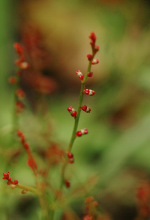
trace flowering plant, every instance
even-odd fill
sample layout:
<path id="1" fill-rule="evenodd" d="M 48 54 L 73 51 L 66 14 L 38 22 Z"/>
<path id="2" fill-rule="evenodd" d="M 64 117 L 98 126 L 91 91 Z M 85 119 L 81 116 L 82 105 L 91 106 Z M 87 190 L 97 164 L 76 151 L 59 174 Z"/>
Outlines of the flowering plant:
<path id="1" fill-rule="evenodd" d="M 59 149 L 53 144 L 44 154 L 44 158 L 46 158 L 48 164 L 44 170 L 41 169 L 32 151 L 30 144 L 27 142 L 26 137 L 23 131 L 19 129 L 19 124 L 15 122 L 14 129 L 17 134 L 19 143 L 21 144 L 27 155 L 27 164 L 31 169 L 35 178 L 35 186 L 22 185 L 20 180 L 14 180 L 13 182 L 9 172 L 3 172 L 3 180 L 7 179 L 7 184 L 11 186 L 12 189 L 19 188 L 21 189 L 22 194 L 29 192 L 33 193 L 37 195 L 39 199 L 43 215 L 43 219 L 47 220 L 49 219 L 53 220 L 55 217 L 55 212 L 59 209 L 63 209 L 63 202 L 66 198 L 64 187 L 69 188 L 71 187 L 71 182 L 68 178 L 66 173 L 67 167 L 75 162 L 73 151 L 73 146 L 76 139 L 77 138 L 89 133 L 87 128 L 78 129 L 79 120 L 80 120 L 81 111 L 87 113 L 91 113 L 91 108 L 84 104 L 83 106 L 83 101 L 84 95 L 93 96 L 95 95 L 95 91 L 91 89 L 86 88 L 86 83 L 89 77 L 93 77 L 92 66 L 99 63 L 99 60 L 95 56 L 99 50 L 99 46 L 96 43 L 96 36 L 94 32 L 92 32 L 89 37 L 92 50 L 92 54 L 87 54 L 88 63 L 88 67 L 86 73 L 84 74 L 79 70 L 76 71 L 76 74 L 79 78 L 81 85 L 79 100 L 77 109 L 70 105 L 67 109 L 70 114 L 74 119 L 74 124 L 72 133 L 70 141 L 67 148 L 63 150 Z M 15 117 L 19 118 L 19 114 L 25 110 L 25 101 L 26 95 L 24 90 L 20 86 L 20 80 L 24 71 L 28 70 L 30 66 L 25 56 L 24 48 L 19 43 L 15 43 L 14 47 L 19 58 L 15 62 L 18 69 L 17 74 L 9 79 L 10 83 L 14 85 L 15 89 Z M 100 219 L 100 215 L 97 209 L 98 204 L 93 197 L 88 197 L 85 202 L 85 214 L 82 219 L 85 220 Z M 49 179 L 49 169 L 51 169 L 58 163 L 60 163 L 60 178 L 58 187 L 54 188 Z M 70 219 L 70 212 L 66 211 L 65 207 L 61 219 Z M 71 213 L 71 219 L 80 219 L 74 216 L 78 215 Z M 81 189 L 76 189 L 75 191 L 80 190 Z"/>

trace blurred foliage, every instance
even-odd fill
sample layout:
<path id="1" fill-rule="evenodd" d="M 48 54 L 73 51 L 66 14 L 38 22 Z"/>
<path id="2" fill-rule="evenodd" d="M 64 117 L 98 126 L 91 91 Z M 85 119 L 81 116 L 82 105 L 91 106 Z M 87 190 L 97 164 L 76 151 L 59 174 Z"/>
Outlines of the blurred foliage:
<path id="1" fill-rule="evenodd" d="M 32 94 L 29 87 L 21 82 L 28 94 L 27 111 L 20 117 L 19 125 L 26 135 L 33 149 L 38 161 L 37 148 L 47 148 L 47 140 L 44 135 L 48 135 L 50 140 L 60 144 L 64 150 L 69 141 L 72 130 L 73 122 L 66 109 L 69 105 L 77 106 L 80 84 L 74 73 L 78 69 L 86 71 L 87 62 L 86 55 L 89 51 L 88 35 L 92 30 L 96 33 L 100 47 L 100 64 L 93 68 L 94 76 L 88 86 L 96 90 L 96 95 L 92 98 L 85 98 L 84 103 L 92 108 L 91 114 L 82 114 L 79 127 L 87 127 L 90 135 L 76 140 L 73 150 L 75 157 L 75 164 L 69 168 L 67 173 L 70 177 L 73 189 L 77 184 L 86 185 L 90 177 L 97 178 L 92 188 L 87 189 L 86 195 L 92 194 L 99 202 L 101 208 L 110 213 L 111 219 L 134 219 L 136 215 L 136 189 L 142 179 L 149 179 L 150 167 L 149 159 L 150 151 L 149 145 L 150 139 L 150 104 L 149 100 L 150 92 L 150 46 L 149 42 L 150 36 L 150 23 L 149 19 L 150 5 L 148 1 L 103 1 L 97 0 L 67 1 L 41 0 L 37 1 L 18 1 L 13 7 L 7 0 L 2 3 L 3 11 L 1 15 L 2 27 L 2 34 L 0 40 L 0 47 L 2 52 L 0 83 L 1 88 L 0 111 L 0 145 L 1 173 L 9 170 L 19 181 L 25 184 L 34 185 L 32 174 L 26 165 L 26 155 L 22 154 L 17 161 L 11 159 L 13 149 L 18 149 L 19 145 L 16 137 L 12 134 L 13 120 L 13 90 L 8 83 L 7 78 L 15 72 L 15 68 L 13 64 L 15 57 L 12 45 L 19 38 L 21 42 L 28 27 L 38 27 L 43 35 L 43 44 L 50 54 L 50 64 L 43 70 L 43 75 L 47 76 L 57 84 L 57 89 L 49 94 L 40 95 L 37 91 Z M 1 194 L 0 199 L 0 219 L 41 219 L 41 214 L 37 200 L 31 195 L 21 195 L 11 190 L 0 181 Z M 80 214 L 83 210 L 84 199 L 82 193 L 70 201 L 72 208 Z M 46 102 L 49 110 L 42 114 L 34 109 L 34 103 L 44 106 Z M 54 185 L 58 184 L 59 177 L 54 170 L 51 175 Z M 125 207 L 123 214 L 117 215 L 120 207 Z M 62 213 L 58 212 L 55 218 L 59 220 Z M 132 217 L 126 213 L 131 208 Z M 72 191 L 69 191 L 67 197 L 68 199 Z"/>

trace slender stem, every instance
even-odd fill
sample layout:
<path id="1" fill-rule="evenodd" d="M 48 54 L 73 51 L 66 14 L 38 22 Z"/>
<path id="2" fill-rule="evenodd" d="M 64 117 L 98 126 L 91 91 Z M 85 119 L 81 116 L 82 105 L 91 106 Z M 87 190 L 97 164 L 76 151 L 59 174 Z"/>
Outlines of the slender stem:
<path id="1" fill-rule="evenodd" d="M 16 107 L 17 97 L 16 92 L 19 86 L 19 77 L 15 77 L 17 78 L 17 81 L 15 85 L 14 83 L 14 89 L 13 87 L 14 92 L 13 90 L 14 95 L 14 99 L 13 114 L 13 119 L 12 117 L 13 123 L 13 132 L 14 134 L 17 130 L 18 126 L 18 116 L 16 111 Z"/>
<path id="2" fill-rule="evenodd" d="M 49 220 L 50 219 L 49 216 L 48 208 L 46 199 L 44 195 L 45 194 L 41 194 L 40 196 L 39 194 L 39 199 L 41 207 L 43 212 L 43 216 L 45 220 Z"/>
<path id="3" fill-rule="evenodd" d="M 20 184 L 18 184 L 15 186 L 26 191 L 29 191 L 39 196 L 41 196 L 41 194 L 37 189 L 33 187 Z"/>

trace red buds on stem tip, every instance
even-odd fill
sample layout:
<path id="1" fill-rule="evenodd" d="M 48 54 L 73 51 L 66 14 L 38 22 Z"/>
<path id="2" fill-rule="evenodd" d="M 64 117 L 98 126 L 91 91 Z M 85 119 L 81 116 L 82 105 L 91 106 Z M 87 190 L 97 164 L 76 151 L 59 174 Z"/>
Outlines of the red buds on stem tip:
<path id="1" fill-rule="evenodd" d="M 16 180 L 12 181 L 12 179 L 9 175 L 9 172 L 5 173 L 3 173 L 3 179 L 6 179 L 7 180 L 7 184 L 10 185 L 10 184 L 17 185 L 18 184 L 18 180 Z"/>

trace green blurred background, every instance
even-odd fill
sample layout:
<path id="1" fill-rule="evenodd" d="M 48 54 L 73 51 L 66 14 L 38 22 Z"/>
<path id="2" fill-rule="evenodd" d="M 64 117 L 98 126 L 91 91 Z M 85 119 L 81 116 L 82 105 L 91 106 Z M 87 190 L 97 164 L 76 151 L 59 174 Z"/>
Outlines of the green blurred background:
<path id="1" fill-rule="evenodd" d="M 101 46 L 97 57 L 100 61 L 99 65 L 93 67 L 94 77 L 88 80 L 88 88 L 94 89 L 97 94 L 93 97 L 85 97 L 84 103 L 93 109 L 90 114 L 82 113 L 79 128 L 87 127 L 89 131 L 88 135 L 76 140 L 73 150 L 76 161 L 69 175 L 73 186 L 84 183 L 92 176 L 96 176 L 97 181 L 90 193 L 95 196 L 101 207 L 110 214 L 110 219 L 134 219 L 136 215 L 136 190 L 142 180 L 149 180 L 150 168 L 149 158 L 150 154 L 150 79 L 150 1 L 143 0 L 70 0 L 37 0 L 16 1 L 1 0 L 1 25 L 0 48 L 1 57 L 0 66 L 0 143 L 1 173 L 10 171 L 15 178 L 26 184 L 34 184 L 31 172 L 26 165 L 26 159 L 23 155 L 16 161 L 10 160 L 13 147 L 17 149 L 17 139 L 12 135 L 14 103 L 14 95 L 12 86 L 8 82 L 8 78 L 14 74 L 16 70 L 14 63 L 16 57 L 13 47 L 13 43 L 19 41 L 26 46 L 27 38 L 38 35 L 41 41 L 40 48 L 42 52 L 38 61 L 31 52 L 26 51 L 29 61 L 35 62 L 32 71 L 26 72 L 21 84 L 27 94 L 27 110 L 20 116 L 19 125 L 25 133 L 34 150 L 39 146 L 46 148 L 47 144 L 43 137 L 44 132 L 50 135 L 50 139 L 58 143 L 65 149 L 70 139 L 73 125 L 73 120 L 65 109 L 70 105 L 77 106 L 80 86 L 80 82 L 75 73 L 78 68 L 84 73 L 88 64 L 86 54 L 90 52 L 89 35 L 93 30 L 97 36 L 97 44 Z M 0 180 L 0 219 L 40 219 L 40 211 L 36 199 L 31 196 L 21 196 L 10 189 Z M 82 197 L 78 198 L 73 207 L 80 212 L 83 201 Z M 36 80 L 39 76 L 42 83 L 38 87 L 32 89 L 32 81 Z M 57 175 L 52 178 L 57 185 Z"/>

